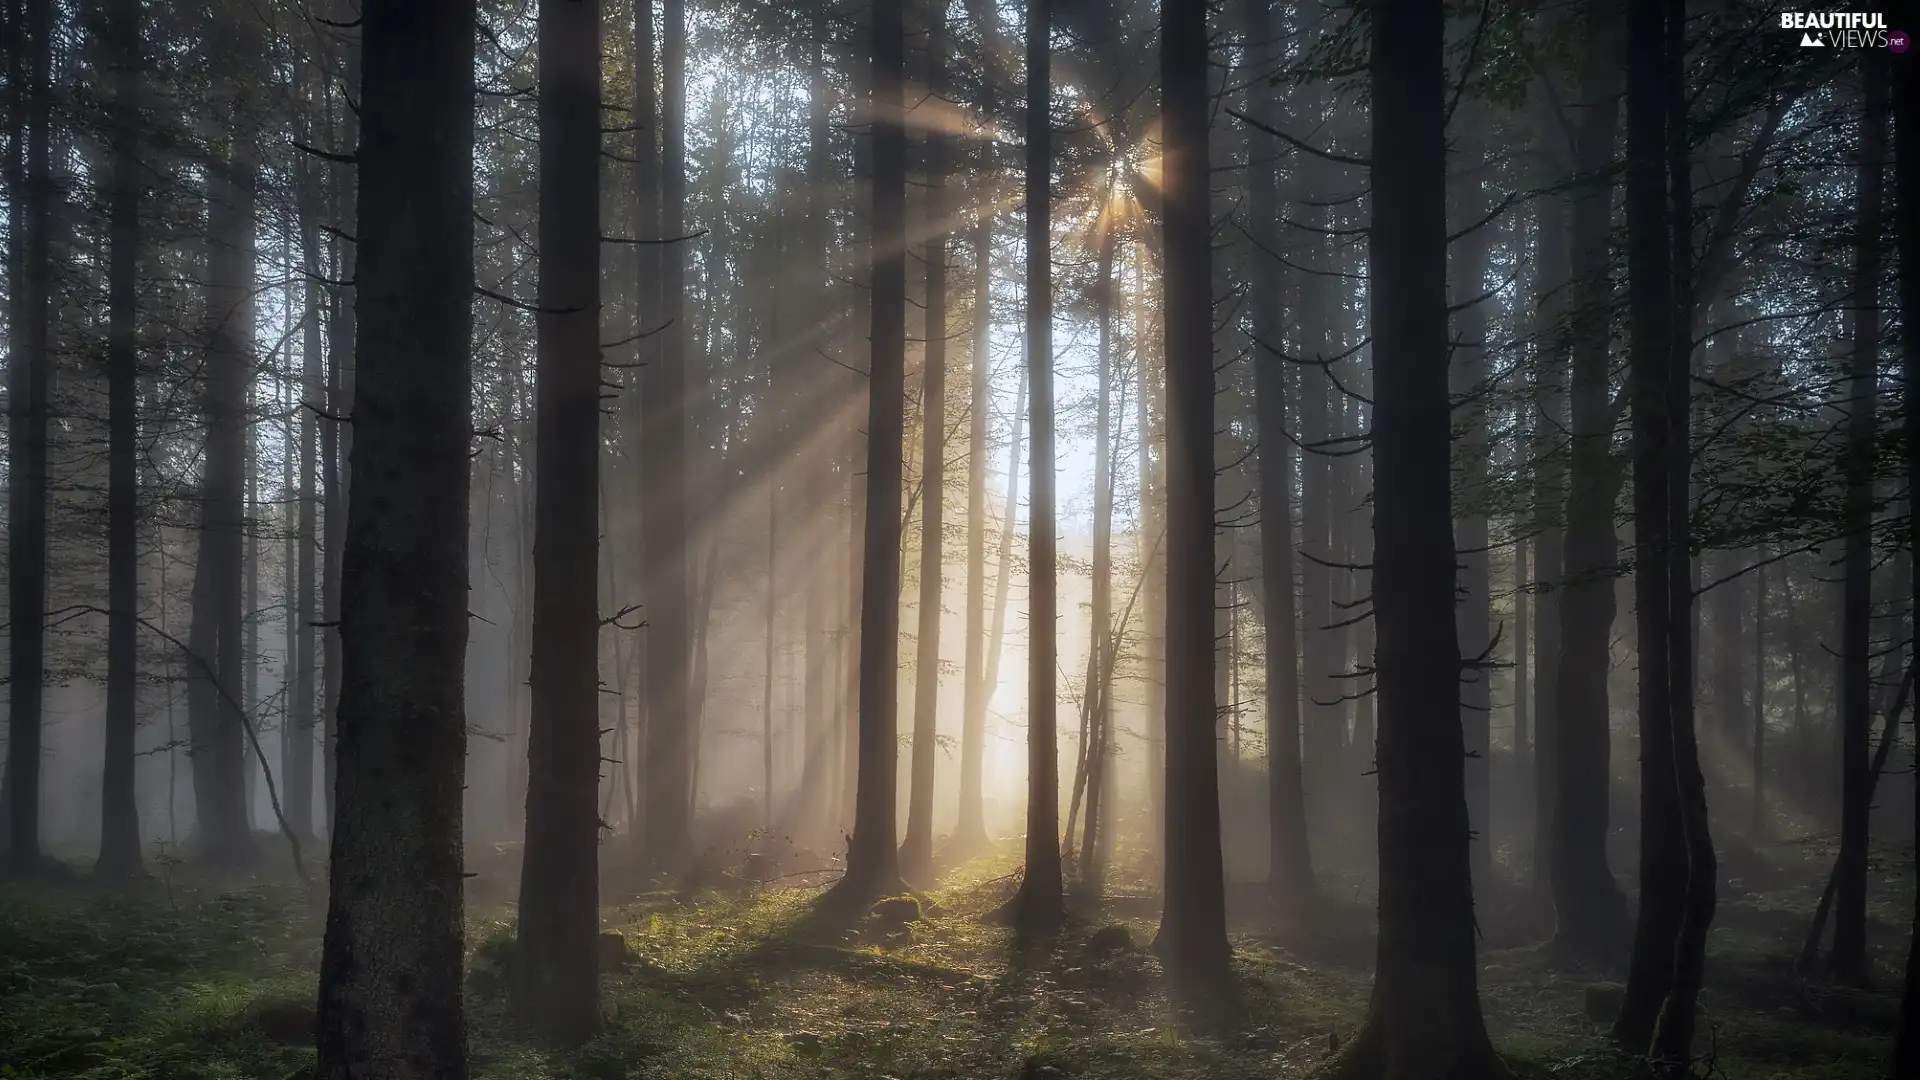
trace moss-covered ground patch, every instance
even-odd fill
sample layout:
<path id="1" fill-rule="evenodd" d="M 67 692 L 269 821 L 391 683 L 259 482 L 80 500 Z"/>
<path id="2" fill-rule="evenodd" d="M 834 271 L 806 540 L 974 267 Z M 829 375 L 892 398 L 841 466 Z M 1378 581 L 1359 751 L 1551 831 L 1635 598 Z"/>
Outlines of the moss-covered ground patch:
<path id="1" fill-rule="evenodd" d="M 918 901 L 829 925 L 814 907 L 819 888 L 740 887 L 685 896 L 654 894 L 603 910 L 604 926 L 627 939 L 604 983 L 605 1033 L 580 1049 L 546 1050 L 514 1021 L 505 993 L 512 910 L 477 911 L 471 923 L 468 1005 L 476 1076 L 492 1078 L 888 1078 L 1245 1078 L 1308 1074 L 1354 1032 L 1366 999 L 1371 955 L 1364 908 L 1330 912 L 1279 934 L 1250 928 L 1238 937 L 1238 987 L 1229 999 L 1186 1008 L 1168 998 L 1149 947 L 1155 923 L 1147 889 L 1120 882 L 1105 909 L 1083 912 L 1066 934 L 1043 948 L 1017 950 L 1008 931 L 980 917 L 1007 896 L 1015 867 L 1005 856 L 972 861 Z M 249 883 L 244 887 L 178 883 L 129 896 L 78 884 L 0 888 L 0 1077 L 198 1080 L 300 1077 L 311 1072 L 311 1006 L 324 912 L 319 894 L 291 885 Z M 1805 927 L 1798 896 L 1732 901 L 1716 933 L 1701 1049 L 1728 1079 L 1880 1077 L 1898 1004 L 1890 991 L 1835 988 L 1793 975 L 1791 927 Z M 1635 1063 L 1608 1048 L 1590 1011 L 1588 987 L 1620 976 L 1559 970 L 1545 947 L 1488 950 L 1483 961 L 1481 997 L 1498 1046 L 1519 1075 L 1584 1080 L 1639 1075 Z"/>

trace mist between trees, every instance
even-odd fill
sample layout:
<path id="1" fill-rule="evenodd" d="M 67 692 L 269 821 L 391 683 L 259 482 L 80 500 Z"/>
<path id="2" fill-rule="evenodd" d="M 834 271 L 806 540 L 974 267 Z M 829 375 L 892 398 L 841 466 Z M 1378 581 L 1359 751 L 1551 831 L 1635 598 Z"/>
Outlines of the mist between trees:
<path id="1" fill-rule="evenodd" d="M 466 1076 L 493 1067 L 468 1022 L 482 955 L 499 962 L 504 1013 L 543 1045 L 580 1048 L 620 1033 L 607 952 L 620 907 L 681 911 L 710 893 L 805 900 L 811 933 L 946 919 L 1008 929 L 995 958 L 1145 918 L 1168 999 L 1258 1027 L 1270 956 L 1372 981 L 1316 1069 L 1351 1077 L 1493 1077 L 1507 1072 L 1482 1009 L 1490 955 L 1587 989 L 1575 1009 L 1620 1070 L 1713 1071 L 1740 985 L 1868 994 L 1861 1070 L 1920 1073 L 1911 939 L 1913 630 L 1920 210 L 1915 60 L 1890 48 L 1808 48 L 1764 5 L 1683 1 L 1292 4 L 1256 0 L 868 2 L 341 0 L 294 3 L 9 0 L 4 9 L 9 664 L 3 850 L 21 904 L 52 890 L 297 887 L 327 909 L 305 1067 L 324 1077 Z M 512 929 L 495 955 L 468 938 L 494 912 Z M 1534 1031 L 1492 1005 L 1495 1036 Z"/>

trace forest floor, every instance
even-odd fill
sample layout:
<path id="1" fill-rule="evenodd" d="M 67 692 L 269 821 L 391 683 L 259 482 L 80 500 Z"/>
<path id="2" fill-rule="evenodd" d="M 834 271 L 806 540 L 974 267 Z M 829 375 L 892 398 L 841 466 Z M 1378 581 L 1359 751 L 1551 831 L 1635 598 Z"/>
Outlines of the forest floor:
<path id="1" fill-rule="evenodd" d="M 1046 948 L 1016 952 L 1009 932 L 982 919 L 1013 887 L 1011 855 L 978 859 L 950 873 L 915 920 L 870 917 L 852 931 L 825 933 L 811 914 L 818 888 L 738 886 L 686 896 L 653 895 L 603 909 L 604 926 L 626 938 L 609 944 L 604 1034 L 578 1050 L 542 1050 L 509 1013 L 499 964 L 512 923 L 506 906 L 476 911 L 470 926 L 469 1022 L 475 1076 L 495 1079 L 840 1077 L 912 1079 L 1307 1076 L 1358 1025 L 1370 980 L 1371 913 L 1353 904 L 1314 918 L 1310 933 L 1237 933 L 1237 989 L 1232 1000 L 1197 1012 L 1171 1003 L 1148 949 L 1155 918 L 1150 891 L 1126 886 Z M 289 883 L 202 884 L 170 866 L 151 886 L 132 896 L 75 884 L 0 887 L 0 1078 L 274 1080 L 311 1075 L 313 1002 L 325 893 Z M 1883 1077 L 1897 1008 L 1897 990 L 1842 990 L 1793 976 L 1790 963 L 1816 894 L 1798 886 L 1725 898 L 1715 927 L 1703 1028 L 1704 1070 L 1729 1079 Z M 1556 971 L 1540 947 L 1486 949 L 1481 996 L 1497 1047 L 1518 1076 L 1593 1080 L 1636 1075 L 1635 1063 L 1608 1049 L 1585 1004 L 1610 975 Z M 1876 933 L 1883 986 L 1896 989 L 1910 877 L 1876 889 L 1888 901 Z"/>

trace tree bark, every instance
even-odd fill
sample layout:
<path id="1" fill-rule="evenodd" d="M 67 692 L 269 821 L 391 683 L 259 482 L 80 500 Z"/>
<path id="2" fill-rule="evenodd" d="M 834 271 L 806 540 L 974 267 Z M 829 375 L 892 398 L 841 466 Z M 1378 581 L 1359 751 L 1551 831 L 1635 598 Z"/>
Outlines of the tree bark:
<path id="1" fill-rule="evenodd" d="M 324 496 L 322 531 L 322 620 L 327 624 L 322 635 L 322 678 L 321 703 L 324 731 L 322 741 L 325 817 L 330 829 L 335 810 L 337 717 L 342 661 L 339 635 L 341 567 L 350 486 L 347 465 L 353 443 L 353 425 L 329 419 L 320 429 Z M 331 287 L 326 400 L 328 414 L 334 418 L 349 414 L 354 388 L 352 359 L 356 350 L 357 319 L 351 291 L 357 265 L 357 245 L 337 235 L 334 239 L 334 278 L 337 283 Z M 360 91 L 361 46 L 357 35 L 341 35 L 341 90 L 350 102 L 357 102 Z M 356 225 L 358 192 L 354 183 L 339 182 L 335 192 L 335 211 L 338 228 L 351 234 Z M 342 112 L 341 145 L 358 146 L 360 121 L 351 103 Z M 354 17 L 345 0 L 341 0 L 336 18 L 344 25 Z"/>
<path id="2" fill-rule="evenodd" d="M 581 1042 L 599 1027 L 598 912 L 598 643 L 599 303 L 600 19 L 597 0 L 541 0 L 538 27 L 540 182 L 535 501 L 533 617 L 526 837 L 520 886 L 516 971 L 522 1007 L 546 1036 L 564 1043 Z"/>
<path id="3" fill-rule="evenodd" d="M 1894 127 L 1894 198 L 1896 210 L 1897 296 L 1904 387 L 1920 387 L 1920 64 L 1900 63 L 1892 77 L 1891 98 Z M 1920 1075 L 1920 896 L 1916 896 L 1913 924 L 1891 1070 L 1892 1080 L 1913 1080 Z M 1920 476 L 1920 394 L 1904 393 L 1901 416 L 1907 477 Z M 1907 503 L 1906 538 L 1909 551 L 1920 551 L 1920 500 L 1909 498 Z M 1911 611 L 1920 612 L 1920 574 L 1915 574 Z M 1920 838 L 1920 799 L 1915 800 L 1915 836 Z M 1916 12 L 1911 1 L 1903 9 L 1909 16 Z"/>
<path id="4" fill-rule="evenodd" d="M 649 605 L 646 672 L 647 776 L 644 822 L 648 862 L 657 876 L 684 871 L 693 851 L 687 810 L 692 800 L 693 735 L 690 600 L 691 580 L 687 498 L 688 432 L 686 289 L 686 244 L 675 241 L 661 247 L 661 346 L 643 386 L 653 420 L 643 482 L 651 493 L 643 523 Z M 687 36 L 685 0 L 664 0 L 662 104 L 661 239 L 676 241 L 686 233 L 686 72 Z"/>
<path id="5" fill-rule="evenodd" d="M 1880 324 L 1881 231 L 1884 227 L 1883 160 L 1886 156 L 1888 73 L 1880 52 L 1863 54 L 1856 191 L 1858 220 L 1851 302 L 1853 318 L 1845 467 L 1842 638 L 1840 657 L 1841 812 L 1839 885 L 1834 912 L 1835 934 L 1828 970 L 1839 980 L 1863 984 L 1870 974 L 1866 951 L 1868 872 L 1871 805 L 1867 781 L 1872 704 L 1870 661 L 1872 646 L 1872 520 Z"/>
<path id="6" fill-rule="evenodd" d="M 1094 498 L 1094 543 L 1091 586 L 1089 656 L 1092 663 L 1087 689 L 1090 738 L 1085 751 L 1087 783 L 1085 828 L 1079 858 L 1081 886 L 1089 896 L 1099 897 L 1104 873 L 1099 850 L 1105 807 L 1105 780 L 1109 770 L 1113 713 L 1110 689 L 1113 666 L 1112 589 L 1113 450 L 1112 441 L 1112 335 L 1114 264 L 1118 226 L 1108 210 L 1099 228 L 1096 289 L 1096 319 L 1098 324 Z M 1106 207 L 1113 207 L 1113 194 L 1107 193 Z"/>
<path id="7" fill-rule="evenodd" d="M 316 1076 L 324 1080 L 462 1080 L 468 1075 L 463 1001 L 462 809 L 466 754 L 464 688 L 468 623 L 468 547 L 470 467 L 475 3 L 471 0 L 369 0 L 361 8 L 365 74 L 358 176 L 361 189 L 356 293 L 360 308 L 352 495 L 342 566 L 341 685 L 336 810 L 331 839 L 330 901 L 321 963 Z"/>
<path id="8" fill-rule="evenodd" d="M 1369 252 L 1369 301 L 1375 363 L 1373 592 L 1377 640 L 1379 824 L 1379 936 L 1376 972 L 1367 1018 L 1335 1067 L 1335 1076 L 1481 1078 L 1505 1073 L 1490 1045 L 1479 1005 L 1459 680 L 1462 667 L 1455 622 L 1455 548 L 1450 507 L 1444 38 L 1444 15 L 1440 0 L 1385 5 L 1374 12 L 1371 61 L 1373 218 Z"/>
<path id="9" fill-rule="evenodd" d="M 139 96 L 141 85 L 141 0 L 115 0 L 108 12 L 107 33 L 113 71 L 111 114 L 111 138 L 108 372 L 109 398 L 108 591 L 109 595 L 108 672 L 102 787 L 101 845 L 94 873 L 105 880 L 129 880 L 143 875 L 135 781 L 139 543 L 137 461 L 139 372 L 137 311 L 141 198 L 139 171 Z"/>
<path id="10" fill-rule="evenodd" d="M 1214 380 L 1209 186 L 1207 5 L 1201 0 L 1163 0 L 1161 7 L 1163 316 L 1166 381 L 1165 509 L 1167 526 L 1164 906 L 1154 946 L 1174 983 L 1194 989 L 1224 986 L 1232 953 L 1226 937 L 1213 666 L 1214 528 L 1213 485 Z"/>
<path id="11" fill-rule="evenodd" d="M 983 768 L 986 712 L 993 690 L 984 670 L 987 643 L 985 621 L 986 470 L 990 450 L 992 279 L 993 210 L 992 143 L 982 139 L 973 243 L 974 305 L 970 365 L 971 374 L 967 544 L 968 576 L 966 607 L 965 679 L 957 825 L 951 844 L 956 854 L 984 849 L 989 842 L 984 823 Z M 997 109 L 991 78 L 983 80 L 982 117 L 991 119 Z"/>
<path id="12" fill-rule="evenodd" d="M 1550 913 L 1551 822 L 1553 817 L 1558 728 L 1557 703 L 1561 643 L 1567 466 L 1565 449 L 1568 340 L 1566 323 L 1570 282 L 1568 199 L 1556 193 L 1543 196 L 1537 211 L 1537 259 L 1535 331 L 1539 358 L 1531 445 L 1535 456 L 1531 594 L 1535 633 L 1531 684 L 1533 744 L 1529 771 L 1533 808 L 1530 852 L 1533 892 L 1540 911 Z M 1536 137 L 1544 147 L 1563 133 L 1549 86 L 1538 86 Z M 1562 184 L 1569 169 L 1564 155 L 1544 153 L 1538 176 L 1541 186 Z"/>
<path id="13" fill-rule="evenodd" d="M 1486 340 L 1490 322 L 1482 295 L 1491 248 L 1491 225 L 1482 223 L 1488 201 L 1477 178 L 1456 180 L 1457 229 L 1471 229 L 1456 240 L 1451 253 L 1453 324 L 1458 341 L 1452 352 L 1451 380 L 1454 394 L 1464 401 L 1463 470 L 1456 484 L 1456 539 L 1459 568 L 1455 616 L 1460 652 L 1469 665 L 1462 672 L 1461 717 L 1466 746 L 1466 777 L 1473 881 L 1476 894 L 1484 896 L 1491 882 L 1493 839 L 1491 828 L 1491 678 L 1494 668 L 1486 652 L 1492 640 L 1488 523 L 1485 510 L 1475 505 L 1485 501 L 1488 476 L 1486 410 L 1479 400 L 1488 375 Z M 1477 139 L 1466 139 L 1470 153 L 1478 154 Z M 1486 167 L 1467 164 L 1469 170 Z"/>
<path id="14" fill-rule="evenodd" d="M 1301 754 L 1301 715 L 1292 514 L 1294 482 L 1293 449 L 1286 432 L 1286 360 L 1280 353 L 1284 331 L 1279 229 L 1279 148 L 1271 137 L 1256 129 L 1249 133 L 1249 159 L 1253 166 L 1249 204 L 1249 297 L 1258 435 L 1258 482 L 1265 693 L 1264 697 L 1269 836 L 1267 897 L 1282 913 L 1301 914 L 1316 891 L 1307 825 Z M 1280 128 L 1277 97 L 1268 78 L 1258 78 L 1250 87 L 1249 113 L 1262 126 Z M 1242 4 L 1248 42 L 1268 43 L 1274 39 L 1272 7 L 1263 0 L 1247 0 Z"/>
<path id="15" fill-rule="evenodd" d="M 904 124 L 904 0 L 878 0 L 872 11 L 869 88 L 873 123 L 871 346 L 869 374 L 867 491 L 861 583 L 855 815 L 846 872 L 834 893 L 845 902 L 857 903 L 890 893 L 899 886 L 896 814 L 897 770 L 897 697 L 901 572 L 902 460 L 904 452 L 906 138 Z"/>
<path id="16" fill-rule="evenodd" d="M 1032 461 L 1029 536 L 1028 806 L 1023 879 L 1011 907 L 1017 934 L 1024 938 L 1041 937 L 1058 929 L 1064 917 L 1059 798 L 1056 673 L 1057 637 L 1055 468 L 1055 406 L 1053 388 L 1051 219 L 1051 0 L 1028 0 L 1026 34 L 1026 367 L 1031 396 Z"/>
<path id="17" fill-rule="evenodd" d="M 945 137 L 933 126 L 928 127 L 923 155 L 927 188 L 924 207 L 929 235 L 925 251 L 925 327 L 923 353 L 920 589 L 916 651 L 910 802 L 905 841 L 898 856 L 903 874 L 908 881 L 926 881 L 932 869 L 933 818 L 944 574 L 946 386 L 947 202 L 944 193 L 947 148 Z M 922 4 L 928 32 L 928 93 L 933 101 L 945 100 L 946 6 L 941 3 Z"/>
<path id="18" fill-rule="evenodd" d="M 205 404 L 207 427 L 202 479 L 202 526 L 194 589 L 192 648 L 196 654 L 202 737 L 195 737 L 195 753 L 205 755 L 206 765 L 195 774 L 197 802 L 207 816 L 196 822 L 206 856 L 216 865 L 230 868 L 250 860 L 252 843 L 246 795 L 246 730 L 239 704 L 244 701 L 243 586 L 246 539 L 247 390 L 252 363 L 254 319 L 256 163 L 241 98 L 248 91 L 244 68 L 257 53 L 257 31 L 239 11 L 225 11 L 215 16 L 211 49 L 223 61 L 213 102 L 228 143 L 208 173 Z"/>
<path id="19" fill-rule="evenodd" d="M 1568 207 L 1572 282 L 1570 415 L 1571 437 L 1565 522 L 1563 583 L 1557 605 L 1560 643 L 1551 724 L 1552 759 L 1549 876 L 1557 921 L 1555 945 L 1576 957 L 1595 962 L 1610 962 L 1625 938 L 1626 904 L 1607 861 L 1611 775 L 1610 715 L 1607 689 L 1618 557 L 1613 508 L 1620 481 L 1612 450 L 1614 419 L 1610 396 L 1608 249 L 1613 182 L 1610 178 L 1618 119 L 1624 41 L 1619 18 L 1599 3 L 1589 6 L 1589 39 L 1581 89 L 1584 102 L 1574 149 L 1577 182 Z"/>

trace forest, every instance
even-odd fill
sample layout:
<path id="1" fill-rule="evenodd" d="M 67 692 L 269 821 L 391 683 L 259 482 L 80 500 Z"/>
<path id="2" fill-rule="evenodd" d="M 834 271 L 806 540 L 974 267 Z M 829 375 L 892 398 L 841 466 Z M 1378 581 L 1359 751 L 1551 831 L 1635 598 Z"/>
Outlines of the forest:
<path id="1" fill-rule="evenodd" d="M 0 196 L 4 197 L 6 716 L 0 751 L 0 1078 L 7 1080 L 637 1080 L 641 1078 L 1545 1080 L 1920 1080 L 1920 802 L 1915 785 L 1920 433 L 1920 2 L 1842 13 L 1721 0 L 0 0 Z"/>

